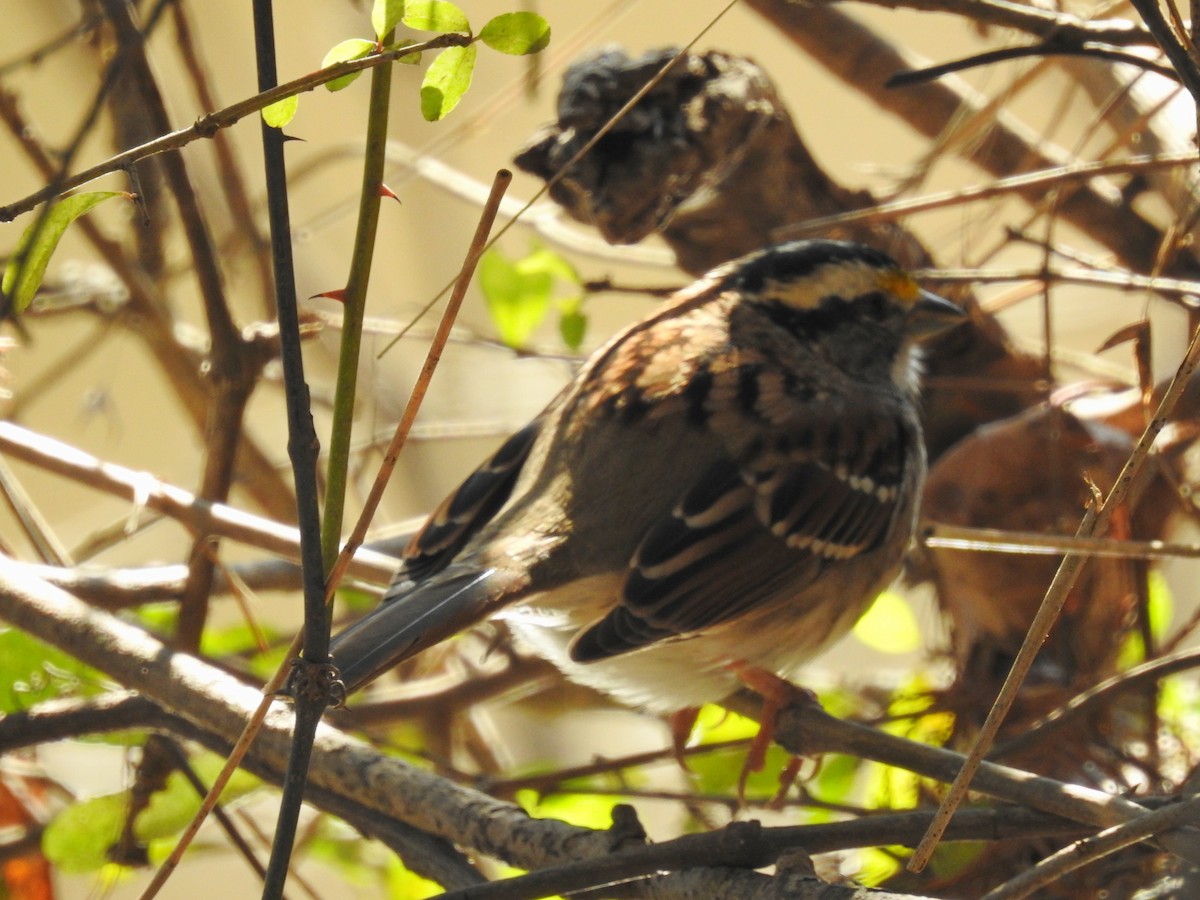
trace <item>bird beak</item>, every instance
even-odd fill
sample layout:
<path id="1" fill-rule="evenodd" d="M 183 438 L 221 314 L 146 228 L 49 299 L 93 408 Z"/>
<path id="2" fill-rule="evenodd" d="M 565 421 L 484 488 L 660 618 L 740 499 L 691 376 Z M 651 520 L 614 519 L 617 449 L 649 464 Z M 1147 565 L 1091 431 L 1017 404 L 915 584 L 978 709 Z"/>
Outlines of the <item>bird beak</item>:
<path id="1" fill-rule="evenodd" d="M 909 335 L 919 340 L 929 339 L 963 323 L 967 318 L 966 312 L 959 306 L 931 292 L 921 290 L 918 298 L 908 313 L 906 330 Z"/>

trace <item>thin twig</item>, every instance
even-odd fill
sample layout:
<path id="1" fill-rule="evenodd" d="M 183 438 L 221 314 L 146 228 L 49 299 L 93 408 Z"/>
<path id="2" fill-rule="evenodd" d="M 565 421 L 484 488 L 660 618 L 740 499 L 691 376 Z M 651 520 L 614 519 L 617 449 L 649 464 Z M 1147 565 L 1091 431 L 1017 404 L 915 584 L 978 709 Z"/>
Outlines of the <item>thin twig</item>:
<path id="1" fill-rule="evenodd" d="M 1079 574 L 1084 558 L 1075 553 L 1064 558 L 1029 629 L 1011 670 L 960 772 L 942 802 L 932 825 L 908 864 L 909 871 L 920 872 L 927 863 L 954 811 L 965 797 L 975 772 L 989 751 L 1001 724 L 1016 696 L 1025 677 Z M 1080 537 L 1103 536 L 1114 514 L 1121 506 L 1149 454 L 1155 439 L 1164 426 L 1200 361 L 1200 329 L 1198 329 L 1152 420 L 1148 424 L 1099 509 L 1094 504 L 1085 514 L 1078 531 Z"/>
<path id="2" fill-rule="evenodd" d="M 299 561 L 299 537 L 297 529 L 223 504 L 208 504 L 187 491 L 159 480 L 150 474 L 103 461 L 68 444 L 32 431 L 10 422 L 0 421 L 0 451 L 29 464 L 131 502 L 130 521 L 134 523 L 144 508 L 152 509 L 182 523 L 194 532 L 216 534 L 262 549 L 293 561 Z M 356 554 L 351 571 L 356 575 L 378 583 L 386 583 L 396 566 L 395 558 L 373 551 L 360 549 Z"/>
<path id="3" fill-rule="evenodd" d="M 624 119 L 637 103 L 659 84 L 671 70 L 740 0 L 729 0 L 726 6 L 708 21 L 687 44 L 682 47 L 599 128 L 529 199 L 496 233 L 481 249 L 481 253 L 489 249 L 544 196 L 555 186 L 607 135 Z M 447 285 L 420 309 L 405 328 L 380 352 L 381 356 L 407 333 L 438 301 L 451 285 Z"/>
<path id="4" fill-rule="evenodd" d="M 1101 682 L 1074 697 L 1064 705 L 1023 728 L 1021 732 L 994 747 L 989 758 L 1001 758 L 1043 741 L 1048 733 L 1075 720 L 1096 706 L 1110 702 L 1112 697 L 1119 693 L 1138 688 L 1147 683 L 1156 682 L 1173 674 L 1200 666 L 1200 649 L 1192 649 L 1163 656 L 1141 664 Z"/>
<path id="5" fill-rule="evenodd" d="M 478 261 L 484 250 L 502 198 L 513 176 L 510 171 L 502 169 L 498 171 L 452 294 L 405 408 L 365 502 L 359 518 L 329 574 L 327 585 L 327 599 L 331 599 L 351 559 L 364 539 L 402 450 L 437 366 Z"/>
<path id="6" fill-rule="evenodd" d="M 1057 166 L 997 179 L 987 184 L 931 194 L 910 199 L 881 203 L 868 207 L 807 220 L 790 225 L 774 234 L 780 239 L 789 239 L 825 232 L 834 227 L 854 222 L 883 222 L 914 214 L 938 210 L 1015 193 L 1045 189 L 1060 184 L 1124 174 L 1133 174 L 1171 168 L 1195 166 L 1198 161 L 1196 153 L 1192 151 L 1184 153 L 1134 157 L 1114 162 L 1100 161 Z"/>
<path id="7" fill-rule="evenodd" d="M 1153 836 L 1181 826 L 1195 826 L 1200 820 L 1200 799 L 1191 799 L 1174 804 L 1109 829 L 1065 847 L 986 894 L 982 900 L 1019 900 L 1030 895 L 1039 888 L 1053 884 L 1065 875 L 1099 859 Z"/>
<path id="8" fill-rule="evenodd" d="M 387 63 L 371 72 L 367 128 L 355 236 L 342 304 L 343 316 L 326 470 L 324 520 L 322 524 L 322 553 L 328 567 L 336 562 L 342 530 L 351 452 L 351 442 L 366 304 L 381 209 L 393 65 Z M 381 39 L 386 46 L 394 40 L 394 32 L 390 32 Z"/>
<path id="9" fill-rule="evenodd" d="M 887 87 L 897 88 L 934 79 L 974 68 L 1022 58 L 1064 56 L 1086 57 L 1131 65 L 1173 80 L 1179 80 L 1178 74 L 1172 67 L 1130 52 L 1095 44 L 1069 45 L 1056 40 L 1038 44 L 1004 48 L 975 54 L 968 57 L 899 74 L 887 82 Z"/>
<path id="10" fill-rule="evenodd" d="M 968 527 L 932 522 L 924 526 L 921 542 L 926 547 L 969 551 L 1029 555 L 1058 555 L 1070 552 L 1083 556 L 1128 559 L 1200 558 L 1200 544 L 1185 544 L 1153 540 L 1145 541 L 1047 534 L 1046 533 Z"/>
<path id="11" fill-rule="evenodd" d="M 368 69 L 402 57 L 428 50 L 468 45 L 472 38 L 462 34 L 443 34 L 426 41 L 399 49 L 383 51 L 357 59 L 337 63 L 261 92 L 218 111 L 200 116 L 192 126 L 172 132 L 111 157 L 81 172 L 68 176 L 20 200 L 0 208 L 0 222 L 7 222 L 42 203 L 104 175 L 123 170 L 137 161 L 170 150 L 177 150 L 197 140 L 212 137 L 219 129 L 226 128 L 278 101 L 309 91 L 343 76 Z"/>

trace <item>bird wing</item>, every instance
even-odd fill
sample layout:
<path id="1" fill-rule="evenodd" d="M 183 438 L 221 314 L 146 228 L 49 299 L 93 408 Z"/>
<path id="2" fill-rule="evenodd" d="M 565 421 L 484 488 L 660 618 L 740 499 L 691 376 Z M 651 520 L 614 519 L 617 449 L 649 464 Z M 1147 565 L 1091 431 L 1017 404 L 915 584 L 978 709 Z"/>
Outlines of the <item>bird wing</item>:
<path id="1" fill-rule="evenodd" d="M 420 581 L 445 568 L 474 534 L 489 521 L 507 502 L 519 475 L 541 430 L 543 419 L 537 418 L 506 440 L 499 449 L 464 480 L 461 485 L 438 506 L 405 548 L 403 565 L 384 599 L 389 599 L 395 595 L 397 586 Z"/>
<path id="2" fill-rule="evenodd" d="M 524 585 L 519 576 L 467 563 L 455 564 L 454 559 L 465 543 L 505 505 L 539 432 L 542 420 L 536 419 L 510 438 L 438 506 L 405 549 L 404 560 L 378 607 L 335 637 L 329 650 L 339 666 L 340 678 L 349 693 L 402 661 L 485 618 L 511 592 Z"/>
<path id="3" fill-rule="evenodd" d="M 828 571 L 882 545 L 894 522 L 911 434 L 903 421 L 876 408 L 853 416 L 813 406 L 806 416 L 793 416 L 791 426 L 773 427 L 739 455 L 715 462 L 683 495 L 669 515 L 650 527 L 632 559 L 620 602 L 605 617 L 585 630 L 572 645 L 572 659 L 583 662 L 611 657 L 657 641 L 706 629 L 742 616 L 763 603 L 776 601 L 781 591 L 797 594 Z M 731 565 L 726 559 L 735 553 L 741 563 Z"/>

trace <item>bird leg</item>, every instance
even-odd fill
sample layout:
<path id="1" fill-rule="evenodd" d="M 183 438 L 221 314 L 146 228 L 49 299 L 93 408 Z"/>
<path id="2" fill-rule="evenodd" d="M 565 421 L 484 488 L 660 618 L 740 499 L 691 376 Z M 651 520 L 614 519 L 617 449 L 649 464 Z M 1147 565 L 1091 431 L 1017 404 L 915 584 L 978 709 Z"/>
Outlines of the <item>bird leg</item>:
<path id="1" fill-rule="evenodd" d="M 727 665 L 742 683 L 757 693 L 763 699 L 759 731 L 751 743 L 738 783 L 738 801 L 744 800 L 746 782 L 750 774 L 763 769 L 767 750 L 774 738 L 776 719 L 780 711 L 790 706 L 817 702 L 816 696 L 812 691 L 795 685 L 766 670 L 748 665 L 742 662 L 734 662 Z M 794 756 L 781 773 L 779 789 L 773 803 L 780 803 L 794 782 L 799 771 L 799 759 Z"/>
<path id="2" fill-rule="evenodd" d="M 680 767 L 686 771 L 690 771 L 685 758 L 685 751 L 687 742 L 694 728 L 700 712 L 700 707 L 686 707 L 671 714 L 668 718 L 672 741 L 673 754 Z"/>

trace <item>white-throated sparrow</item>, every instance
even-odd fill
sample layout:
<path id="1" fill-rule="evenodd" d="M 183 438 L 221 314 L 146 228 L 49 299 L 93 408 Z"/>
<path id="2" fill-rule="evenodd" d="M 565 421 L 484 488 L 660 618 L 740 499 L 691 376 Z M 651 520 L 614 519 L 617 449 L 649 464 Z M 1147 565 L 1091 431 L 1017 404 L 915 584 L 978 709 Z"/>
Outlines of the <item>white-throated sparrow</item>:
<path id="1" fill-rule="evenodd" d="M 598 350 L 544 412 L 500 447 L 436 510 L 412 542 L 382 605 L 334 639 L 331 651 L 347 689 L 353 690 L 395 663 L 488 616 L 503 615 L 523 642 L 576 679 L 650 711 L 669 712 L 723 698 L 737 687 L 739 666 L 784 676 L 850 627 L 897 571 L 912 534 L 926 464 L 916 404 L 919 370 L 915 341 L 961 321 L 961 309 L 919 288 L 889 256 L 859 244 L 808 240 L 772 247 L 718 267 Z"/>

